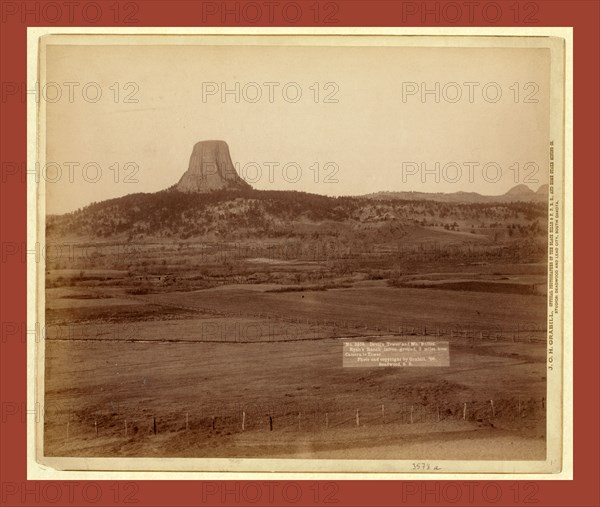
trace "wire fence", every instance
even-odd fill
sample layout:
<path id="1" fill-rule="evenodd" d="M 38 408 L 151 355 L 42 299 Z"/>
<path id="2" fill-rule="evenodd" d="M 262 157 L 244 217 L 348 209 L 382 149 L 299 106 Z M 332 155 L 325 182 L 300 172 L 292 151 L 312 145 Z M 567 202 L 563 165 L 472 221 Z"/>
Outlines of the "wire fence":
<path id="1" fill-rule="evenodd" d="M 148 409 L 141 411 L 128 411 L 113 407 L 109 410 L 84 413 L 71 411 L 61 417 L 60 422 L 54 419 L 54 424 L 64 425 L 64 439 L 93 438 L 132 438 L 191 432 L 216 436 L 238 434 L 246 432 L 285 432 L 300 433 L 344 430 L 368 427 L 383 427 L 387 425 L 407 425 L 442 424 L 452 422 L 490 423 L 502 421 L 543 421 L 546 416 L 546 397 L 525 396 L 473 401 L 426 403 L 421 402 L 409 403 L 390 402 L 359 406 L 352 408 L 331 406 L 314 408 L 296 408 L 288 405 L 282 408 L 268 407 L 228 410 L 209 410 L 165 413 Z"/>

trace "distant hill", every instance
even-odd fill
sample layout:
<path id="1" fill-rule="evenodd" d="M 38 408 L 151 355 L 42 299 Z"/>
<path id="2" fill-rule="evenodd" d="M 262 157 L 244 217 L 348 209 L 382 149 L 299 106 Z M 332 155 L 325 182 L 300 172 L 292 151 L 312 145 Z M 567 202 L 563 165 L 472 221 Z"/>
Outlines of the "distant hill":
<path id="1" fill-rule="evenodd" d="M 542 188 L 536 193 L 523 185 L 517 186 L 499 198 L 472 193 L 434 194 L 410 192 L 386 192 L 354 197 L 333 197 L 294 191 L 258 191 L 239 178 L 232 163 L 228 146 L 224 141 L 201 141 L 193 147 L 188 168 L 177 184 L 168 189 L 154 193 L 137 193 L 92 204 L 74 212 L 46 217 L 47 240 L 72 239 L 96 241 L 163 241 L 192 239 L 238 241 L 253 239 L 273 239 L 277 241 L 294 238 L 302 242 L 325 238 L 338 242 L 343 238 L 349 244 L 393 241 L 410 236 L 421 241 L 428 237 L 440 241 L 495 241 L 504 234 L 512 238 L 545 233 L 546 210 Z"/>
<path id="2" fill-rule="evenodd" d="M 219 190 L 200 194 L 178 191 L 175 187 L 155 193 L 138 193 L 93 204 L 72 213 L 47 217 L 47 241 L 63 239 L 118 241 L 146 240 L 191 239 L 239 241 L 250 239 L 267 239 L 283 240 L 287 238 L 310 239 L 328 237 L 335 241 L 344 236 L 351 243 L 360 239 L 366 241 L 385 241 L 401 238 L 408 231 L 419 229 L 447 234 L 447 241 L 479 241 L 487 234 L 494 238 L 497 231 L 519 230 L 531 235 L 545 232 L 547 210 L 545 204 L 536 202 L 488 202 L 480 203 L 438 202 L 431 200 L 380 200 L 357 197 L 332 197 L 293 191 Z M 456 236 L 460 232 L 467 237 Z"/>
<path id="3" fill-rule="evenodd" d="M 542 185 L 535 192 L 526 185 L 521 184 L 512 188 L 504 194 L 494 196 L 484 195 L 474 192 L 433 193 L 405 191 L 397 192 L 378 192 L 362 196 L 369 199 L 384 200 L 394 200 L 417 201 L 425 200 L 432 201 L 452 203 L 481 203 L 504 202 L 543 202 L 547 201 L 548 195 L 548 185 Z"/>
<path id="4" fill-rule="evenodd" d="M 520 184 L 513 187 L 504 194 L 504 196 L 510 196 L 529 197 L 535 193 L 531 188 L 524 184 Z"/>

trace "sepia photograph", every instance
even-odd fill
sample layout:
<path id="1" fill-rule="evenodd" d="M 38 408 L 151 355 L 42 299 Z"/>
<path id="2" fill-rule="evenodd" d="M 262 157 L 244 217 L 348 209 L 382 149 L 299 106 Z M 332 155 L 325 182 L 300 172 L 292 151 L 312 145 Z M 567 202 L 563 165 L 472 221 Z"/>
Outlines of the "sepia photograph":
<path id="1" fill-rule="evenodd" d="M 37 462 L 59 470 L 169 470 L 259 472 L 559 473 L 563 465 L 563 348 L 566 338 L 563 327 L 565 232 L 565 48 L 560 37 L 522 36 L 197 35 L 169 33 L 151 35 L 66 33 L 39 37 L 36 65 L 36 198 L 32 205 L 36 238 L 35 349 L 36 401 L 43 409 L 34 429 Z"/>

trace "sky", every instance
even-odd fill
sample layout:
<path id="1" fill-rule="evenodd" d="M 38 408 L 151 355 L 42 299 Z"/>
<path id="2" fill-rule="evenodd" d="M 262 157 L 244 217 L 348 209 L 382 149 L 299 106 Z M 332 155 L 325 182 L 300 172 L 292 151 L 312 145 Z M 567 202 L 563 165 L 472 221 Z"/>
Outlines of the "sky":
<path id="1" fill-rule="evenodd" d="M 47 183 L 46 210 L 51 214 L 69 212 L 94 202 L 136 192 L 155 192 L 175 184 L 186 170 L 194 143 L 217 138 L 227 142 L 238 172 L 256 189 L 297 190 L 335 196 L 358 195 L 379 191 L 474 192 L 496 196 L 523 182 L 535 190 L 548 181 L 550 53 L 546 48 L 460 48 L 327 46 L 191 45 L 94 45 L 48 45 L 46 53 L 46 84 L 46 124 L 46 164 L 41 168 Z"/>

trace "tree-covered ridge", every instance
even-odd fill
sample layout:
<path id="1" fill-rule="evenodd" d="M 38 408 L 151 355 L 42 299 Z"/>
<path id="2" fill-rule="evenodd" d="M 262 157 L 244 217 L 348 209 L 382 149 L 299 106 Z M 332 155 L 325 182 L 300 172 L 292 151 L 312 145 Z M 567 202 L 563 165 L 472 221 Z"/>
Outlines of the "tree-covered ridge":
<path id="1" fill-rule="evenodd" d="M 47 220 L 47 233 L 50 237 L 67 235 L 92 238 L 104 238 L 121 237 L 129 240 L 153 237 L 185 239 L 196 237 L 242 237 L 293 236 L 312 228 L 330 228 L 338 224 L 358 230 L 365 227 L 380 227 L 385 224 L 409 225 L 453 231 L 489 233 L 491 229 L 504 230 L 508 236 L 546 234 L 546 203 L 534 202 L 449 203 L 424 200 L 373 200 L 363 197 L 333 197 L 294 191 L 218 190 L 201 194 L 181 192 L 171 188 L 157 193 L 139 193 L 95 203 L 74 212 L 58 216 L 49 216 Z"/>

